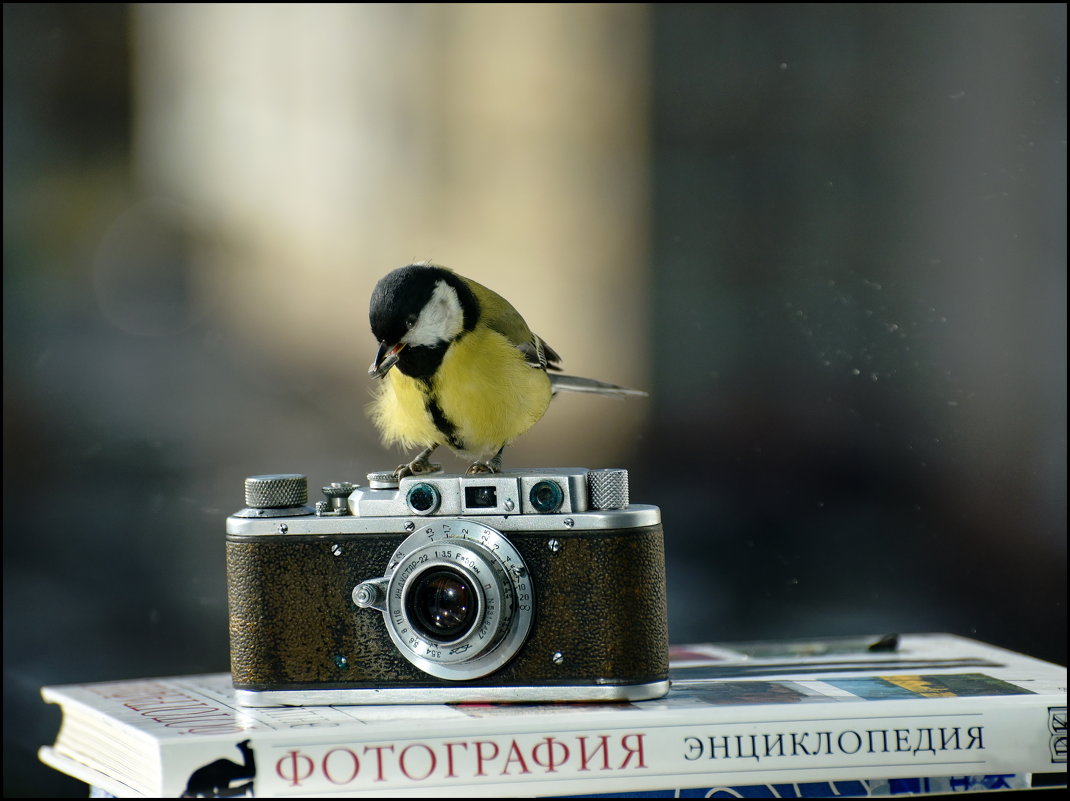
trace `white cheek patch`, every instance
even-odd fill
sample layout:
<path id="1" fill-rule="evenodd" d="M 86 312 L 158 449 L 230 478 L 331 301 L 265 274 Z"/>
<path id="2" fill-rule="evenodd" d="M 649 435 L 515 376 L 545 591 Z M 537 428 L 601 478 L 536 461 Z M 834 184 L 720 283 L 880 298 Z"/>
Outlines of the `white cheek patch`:
<path id="1" fill-rule="evenodd" d="M 437 283 L 430 299 L 421 311 L 417 321 L 401 341 L 410 346 L 433 346 L 441 342 L 451 340 L 459 334 L 463 327 L 463 311 L 456 291 L 441 279 Z"/>

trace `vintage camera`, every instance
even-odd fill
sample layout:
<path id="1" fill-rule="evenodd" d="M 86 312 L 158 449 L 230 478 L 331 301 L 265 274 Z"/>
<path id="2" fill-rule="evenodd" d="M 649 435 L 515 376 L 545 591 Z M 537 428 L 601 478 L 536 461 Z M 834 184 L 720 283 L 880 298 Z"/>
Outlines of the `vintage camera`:
<path id="1" fill-rule="evenodd" d="M 254 476 L 245 481 L 246 508 L 227 519 L 227 565 L 232 673 L 239 701 L 248 706 L 372 703 L 633 700 L 661 697 L 668 689 L 668 648 L 663 533 L 657 506 L 629 504 L 627 471 L 574 468 L 514 471 L 472 476 L 440 474 L 394 479 L 391 473 L 371 473 L 368 487 L 339 482 L 323 488 L 326 499 L 309 509 L 306 477 L 299 475 Z"/>

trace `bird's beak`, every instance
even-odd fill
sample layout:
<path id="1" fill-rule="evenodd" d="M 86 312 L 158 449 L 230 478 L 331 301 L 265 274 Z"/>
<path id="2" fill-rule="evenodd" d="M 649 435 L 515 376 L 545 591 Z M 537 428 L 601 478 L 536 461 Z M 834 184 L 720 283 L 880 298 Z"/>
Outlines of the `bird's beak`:
<path id="1" fill-rule="evenodd" d="M 390 347 L 385 341 L 380 343 L 377 353 L 373 362 L 368 371 L 369 375 L 374 378 L 382 378 L 398 360 L 401 350 L 405 347 L 405 343 L 399 343 Z"/>

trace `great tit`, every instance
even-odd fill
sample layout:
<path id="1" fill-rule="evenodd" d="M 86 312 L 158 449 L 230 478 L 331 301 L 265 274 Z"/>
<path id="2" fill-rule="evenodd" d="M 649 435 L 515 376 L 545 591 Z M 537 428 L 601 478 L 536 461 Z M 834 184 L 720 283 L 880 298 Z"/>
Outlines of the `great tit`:
<path id="1" fill-rule="evenodd" d="M 371 329 L 380 346 L 368 374 L 382 380 L 369 411 L 386 444 L 423 448 L 410 462 L 397 467 L 394 476 L 419 475 L 441 469 L 428 459 L 439 445 L 445 445 L 463 458 L 475 458 L 467 474 L 500 472 L 503 448 L 534 425 L 544 414 L 553 395 L 562 389 L 615 396 L 646 395 L 641 391 L 557 372 L 560 356 L 532 331 L 511 304 L 495 292 L 444 267 L 418 262 L 392 271 L 379 281 L 371 294 L 369 314 Z"/>

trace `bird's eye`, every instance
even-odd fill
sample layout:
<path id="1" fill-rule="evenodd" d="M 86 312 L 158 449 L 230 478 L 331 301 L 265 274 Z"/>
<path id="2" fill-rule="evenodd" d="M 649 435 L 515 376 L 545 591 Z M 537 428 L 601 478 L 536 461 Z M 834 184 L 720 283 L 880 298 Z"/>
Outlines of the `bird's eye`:
<path id="1" fill-rule="evenodd" d="M 413 328 L 417 321 L 417 315 L 411 314 L 406 318 L 405 323 L 406 327 L 409 329 Z"/>

